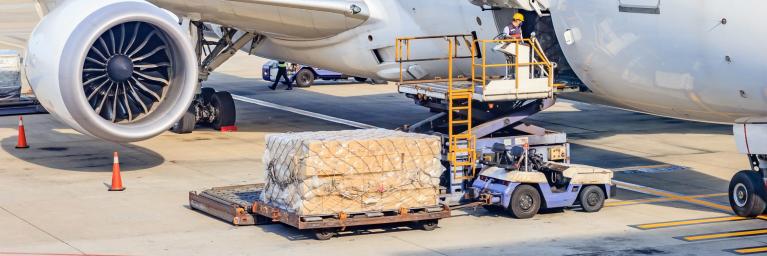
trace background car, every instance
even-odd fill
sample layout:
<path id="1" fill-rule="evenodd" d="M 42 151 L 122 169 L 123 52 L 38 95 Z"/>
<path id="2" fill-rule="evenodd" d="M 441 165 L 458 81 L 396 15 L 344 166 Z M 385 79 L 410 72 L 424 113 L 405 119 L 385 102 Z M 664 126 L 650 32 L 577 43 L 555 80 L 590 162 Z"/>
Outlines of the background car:
<path id="1" fill-rule="evenodd" d="M 325 80 L 344 80 L 348 79 L 352 76 L 328 70 L 297 64 L 292 64 L 288 63 L 288 77 L 295 82 L 297 87 L 309 87 L 314 84 L 314 81 L 318 79 Z M 272 60 L 262 66 L 262 76 L 265 81 L 274 81 L 278 71 L 278 61 Z M 367 78 L 357 77 L 353 77 L 356 81 L 361 82 L 369 81 Z"/>

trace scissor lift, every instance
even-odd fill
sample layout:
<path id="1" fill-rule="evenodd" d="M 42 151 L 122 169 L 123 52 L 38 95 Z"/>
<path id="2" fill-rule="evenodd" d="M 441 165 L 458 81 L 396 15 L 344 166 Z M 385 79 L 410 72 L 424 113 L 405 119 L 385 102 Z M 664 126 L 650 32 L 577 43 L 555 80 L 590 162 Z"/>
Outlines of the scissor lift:
<path id="1" fill-rule="evenodd" d="M 446 188 L 444 200 L 453 205 L 460 202 L 466 187 L 475 176 L 479 160 L 494 143 L 502 143 L 508 146 L 525 146 L 539 150 L 548 160 L 569 163 L 569 147 L 565 134 L 522 123 L 524 119 L 553 105 L 555 101 L 554 93 L 563 89 L 553 83 L 553 65 L 544 55 L 539 43 L 534 39 L 494 40 L 479 40 L 473 35 L 453 35 L 398 38 L 396 42 L 396 59 L 400 66 L 399 92 L 413 98 L 417 103 L 442 112 L 407 128 L 410 132 L 433 132 L 436 127 L 446 127 L 444 161 L 450 165 L 449 184 Z M 420 73 L 419 64 L 445 66 L 447 70 L 445 77 Z M 439 56 L 429 56 L 419 55 L 418 47 L 445 47 L 446 54 Z M 504 63 L 492 63 L 487 56 L 490 50 L 513 56 Z M 468 75 L 456 75 L 456 61 L 471 61 L 471 69 Z M 502 106 L 515 106 L 504 110 Z M 497 134 L 505 129 L 503 136 Z M 494 44 L 494 49 L 487 49 Z"/>

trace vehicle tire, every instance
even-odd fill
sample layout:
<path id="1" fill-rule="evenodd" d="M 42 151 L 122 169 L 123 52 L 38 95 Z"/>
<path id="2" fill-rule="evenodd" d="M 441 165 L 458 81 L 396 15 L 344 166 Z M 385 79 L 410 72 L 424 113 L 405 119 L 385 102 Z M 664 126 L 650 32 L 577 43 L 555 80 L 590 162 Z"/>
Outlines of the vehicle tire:
<path id="1" fill-rule="evenodd" d="M 178 134 L 185 134 L 192 133 L 195 128 L 196 122 L 196 117 L 191 108 L 186 112 L 185 112 L 181 119 L 176 122 L 171 128 L 171 131 Z"/>
<path id="2" fill-rule="evenodd" d="M 234 102 L 232 97 L 229 92 L 222 91 L 220 92 L 216 92 L 211 98 L 211 104 L 215 110 L 216 113 L 215 118 L 211 123 L 212 127 L 217 130 L 221 130 L 221 127 L 229 126 L 233 126 L 236 121 L 236 111 Z"/>
<path id="3" fill-rule="evenodd" d="M 419 221 L 418 223 L 420 228 L 426 231 L 432 231 L 438 228 L 438 220 L 426 220 L 422 221 Z"/>
<path id="4" fill-rule="evenodd" d="M 354 77 L 354 80 L 360 83 L 366 82 L 369 79 L 365 78 L 359 77 Z"/>
<path id="5" fill-rule="evenodd" d="M 216 90 L 212 88 L 204 87 L 205 88 L 201 88 L 200 98 L 203 104 L 210 104 L 211 99 L 212 97 L 216 92 Z"/>
<path id="6" fill-rule="evenodd" d="M 295 80 L 296 86 L 301 87 L 309 87 L 313 85 L 316 78 L 314 72 L 308 69 L 301 69 L 295 76 Z"/>
<path id="7" fill-rule="evenodd" d="M 761 172 L 744 170 L 737 173 L 732 179 L 730 183 L 728 193 L 730 204 L 733 210 L 738 216 L 745 217 L 755 217 L 760 215 L 764 212 L 767 205 L 764 198 L 765 194 L 765 189 L 763 183 L 763 178 Z"/>
<path id="8" fill-rule="evenodd" d="M 532 186 L 523 184 L 518 186 L 513 192 L 511 197 L 511 201 L 507 210 L 512 217 L 520 219 L 526 219 L 531 218 L 537 214 L 540 209 L 541 205 L 541 198 L 540 194 L 537 189 Z"/>
<path id="9" fill-rule="evenodd" d="M 323 241 L 328 240 L 332 238 L 337 235 L 337 232 L 335 230 L 331 229 L 317 229 L 319 230 L 315 230 L 315 238 L 318 240 Z"/>
<path id="10" fill-rule="evenodd" d="M 594 185 L 590 185 L 582 189 L 579 198 L 583 211 L 588 212 L 598 212 L 603 208 L 605 200 L 605 194 L 603 190 L 599 187 Z"/>

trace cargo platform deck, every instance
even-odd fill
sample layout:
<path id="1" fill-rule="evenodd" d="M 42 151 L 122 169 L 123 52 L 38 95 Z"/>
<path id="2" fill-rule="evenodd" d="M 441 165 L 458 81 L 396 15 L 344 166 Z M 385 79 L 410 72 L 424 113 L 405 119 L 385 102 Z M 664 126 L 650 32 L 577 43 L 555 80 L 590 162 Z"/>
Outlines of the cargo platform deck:
<path id="1" fill-rule="evenodd" d="M 343 231 L 350 227 L 361 227 L 373 225 L 401 223 L 406 224 L 413 224 L 428 231 L 436 229 L 439 219 L 450 217 L 450 208 L 444 205 L 396 209 L 372 212 L 338 213 L 323 215 L 298 215 L 262 202 L 260 197 L 265 185 L 261 183 L 244 185 L 212 188 L 199 193 L 195 191 L 189 192 L 190 208 L 208 214 L 237 226 L 257 225 L 281 223 L 291 226 L 300 230 L 313 230 L 317 239 L 324 240 L 332 238 L 339 231 Z"/>

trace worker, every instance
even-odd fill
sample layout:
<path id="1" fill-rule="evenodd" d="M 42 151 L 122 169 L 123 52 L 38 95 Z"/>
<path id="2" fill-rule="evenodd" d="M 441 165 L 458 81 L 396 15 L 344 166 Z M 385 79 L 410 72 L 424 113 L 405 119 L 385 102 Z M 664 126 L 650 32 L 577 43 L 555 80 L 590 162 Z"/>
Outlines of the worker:
<path id="1" fill-rule="evenodd" d="M 508 39 L 522 39 L 522 30 L 521 26 L 525 19 L 524 15 L 520 13 L 516 13 L 513 15 L 513 19 L 511 23 L 512 24 L 510 24 L 504 28 L 504 34 L 507 40 Z"/>
<path id="2" fill-rule="evenodd" d="M 278 65 L 278 71 L 275 79 L 273 84 L 268 87 L 272 90 L 276 90 L 276 88 L 281 78 L 284 78 L 285 82 L 282 82 L 289 86 L 285 89 L 287 90 L 291 90 L 293 89 L 292 85 L 292 81 L 288 78 L 287 73 L 287 65 L 285 61 L 279 61 L 277 65 Z"/>
<path id="3" fill-rule="evenodd" d="M 519 40 L 523 39 L 521 26 L 525 19 L 524 15 L 520 13 L 514 13 L 512 22 L 504 28 L 503 32 L 499 38 L 506 40 Z M 508 42 L 508 41 L 500 44 L 493 48 L 495 51 L 499 51 L 505 54 L 507 63 L 509 65 L 516 63 L 515 51 L 517 47 L 509 47 L 512 46 L 517 46 L 525 42 L 518 41 Z M 510 66 L 506 66 L 506 74 L 504 79 L 510 79 L 514 78 L 514 69 L 510 68 Z"/>

